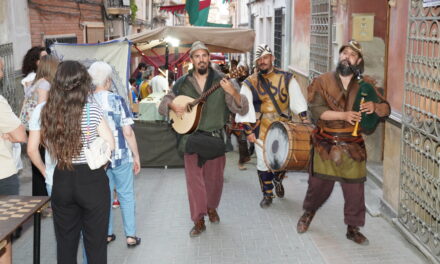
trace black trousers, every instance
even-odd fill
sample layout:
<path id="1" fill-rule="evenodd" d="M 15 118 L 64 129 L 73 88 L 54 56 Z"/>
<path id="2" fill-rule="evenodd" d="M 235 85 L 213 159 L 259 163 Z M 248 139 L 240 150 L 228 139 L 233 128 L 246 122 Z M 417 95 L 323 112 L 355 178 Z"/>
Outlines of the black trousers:
<path id="1" fill-rule="evenodd" d="M 91 171 L 87 164 L 81 164 L 79 165 L 74 165 L 74 171 L 62 170 L 57 167 L 54 173 L 54 179 L 52 193 L 52 204 L 55 232 L 57 243 L 57 262 L 65 264 L 77 263 L 77 253 L 80 235 L 81 230 L 83 232 L 84 242 L 87 258 L 89 264 L 96 264 L 107 263 L 107 236 L 110 208 L 110 192 L 108 178 L 103 168 Z"/>
<path id="2" fill-rule="evenodd" d="M 14 174 L 11 176 L 0 180 L 0 195 L 18 195 L 19 193 L 19 181 L 18 174 Z"/>
<path id="3" fill-rule="evenodd" d="M 251 154 L 249 152 L 246 135 L 244 132 L 245 131 L 237 130 L 233 130 L 232 132 L 237 138 L 239 149 L 239 163 L 241 164 L 246 162 L 250 160 L 250 158 Z"/>
<path id="4" fill-rule="evenodd" d="M 32 196 L 48 196 L 44 177 L 35 165 L 32 162 Z M 44 147 L 40 145 L 39 150 L 41 156 L 44 163 L 45 157 L 45 149 Z"/>

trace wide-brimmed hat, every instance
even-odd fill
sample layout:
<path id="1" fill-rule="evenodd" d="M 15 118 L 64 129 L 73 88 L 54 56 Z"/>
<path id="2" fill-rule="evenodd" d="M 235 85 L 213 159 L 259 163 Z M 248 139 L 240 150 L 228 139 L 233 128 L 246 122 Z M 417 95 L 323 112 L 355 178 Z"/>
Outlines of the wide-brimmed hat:
<path id="1" fill-rule="evenodd" d="M 342 53 L 343 50 L 348 47 L 352 49 L 358 53 L 359 57 L 363 58 L 363 53 L 362 48 L 360 44 L 360 43 L 355 40 L 350 40 L 348 43 L 342 46 L 341 47 L 339 50 L 339 54 Z"/>
<path id="2" fill-rule="evenodd" d="M 255 61 L 256 61 L 262 57 L 266 55 L 273 55 L 273 54 L 270 48 L 267 44 L 260 44 L 257 48 L 255 54 Z"/>
<path id="3" fill-rule="evenodd" d="M 201 49 L 206 50 L 208 53 L 209 55 L 209 50 L 203 42 L 199 41 L 195 41 L 192 45 L 190 51 L 190 56 L 192 56 L 193 52 L 194 52 Z"/>

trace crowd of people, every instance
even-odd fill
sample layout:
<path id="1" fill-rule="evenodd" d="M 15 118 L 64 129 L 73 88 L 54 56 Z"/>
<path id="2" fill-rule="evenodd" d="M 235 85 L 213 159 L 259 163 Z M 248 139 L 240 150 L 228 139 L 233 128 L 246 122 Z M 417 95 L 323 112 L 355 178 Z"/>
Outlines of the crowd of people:
<path id="1" fill-rule="evenodd" d="M 177 136 L 177 150 L 183 157 L 191 221 L 195 224 L 188 233 L 192 237 L 200 236 L 206 229 L 205 216 L 214 224 L 221 222 L 218 210 L 221 200 L 228 138 L 232 134 L 237 136 L 239 154 L 238 169 L 243 170 L 255 149 L 257 162 L 256 170 L 263 197 L 259 204 L 262 209 L 271 206 L 275 197 L 284 198 L 285 192 L 283 185 L 286 169 L 274 171 L 264 162 L 263 144 L 270 125 L 274 122 L 291 122 L 294 115 L 304 124 L 316 126 L 312 134 L 308 189 L 303 205 L 304 211 L 297 224 L 297 233 L 307 232 L 315 214 L 330 196 L 335 182 L 340 182 L 344 196 L 344 221 L 347 226 L 346 238 L 365 246 L 369 241 L 359 230 L 365 223 L 364 183 L 366 178 L 366 150 L 362 135 L 352 134 L 362 116 L 370 113 L 385 118 L 390 112 L 390 107 L 377 90 L 374 80 L 365 76 L 363 80 L 374 87 L 379 100 L 361 102 L 359 111 L 352 110 L 361 85 L 357 80 L 363 71 L 364 60 L 362 48 L 358 42 L 351 41 L 340 48 L 338 65 L 335 71 L 318 76 L 309 86 L 307 100 L 303 95 L 299 85 L 291 73 L 273 67 L 275 58 L 268 45 L 258 45 L 255 55 L 256 69 L 251 73 L 246 65 L 232 59 L 229 67 L 218 67 L 210 61 L 210 51 L 204 43 L 197 41 L 192 44 L 189 53 L 193 68 L 186 74 L 174 81 L 173 76 L 167 80 L 166 68 L 158 68 L 159 74 L 153 77 L 153 68 L 140 62 L 134 79 L 130 79 L 133 103 L 155 93 L 164 93 L 158 112 L 167 117 L 172 110 L 177 116 L 184 116 L 188 110 L 187 106 L 176 103 L 176 97 L 183 96 L 194 98 L 204 97 L 201 115 L 194 132 Z M 127 247 L 135 247 L 142 242 L 136 231 L 136 202 L 134 190 L 135 177 L 141 170 L 139 153 L 133 128 L 134 123 L 130 103 L 111 91 L 112 66 L 102 61 L 94 62 L 88 69 L 78 61 L 60 61 L 41 47 L 32 47 L 23 58 L 22 72 L 25 76 L 22 81 L 25 96 L 19 117 L 15 115 L 5 98 L 0 95 L 0 195 L 19 195 L 18 170 L 21 166 L 13 153 L 14 145 L 27 142 L 27 153 L 32 163 L 32 196 L 50 196 L 57 247 L 57 263 L 76 263 L 79 240 L 84 239 L 84 263 L 107 263 L 107 244 L 117 239 L 112 227 L 113 217 L 111 208 L 115 190 L 121 209 Z M 91 169 L 85 154 L 90 144 L 99 137 L 104 140 L 112 151 L 110 162 L 97 169 Z M 1 257 L 10 257 L 10 243 Z M 0 57 L 0 80 L 3 76 L 3 62 Z"/>
<path id="2" fill-rule="evenodd" d="M 19 195 L 18 167 L 15 159 L 20 159 L 20 155 L 12 155 L 12 144 L 27 142 L 27 153 L 32 164 L 32 196 L 51 196 L 51 207 L 49 217 L 52 213 L 57 244 L 57 259 L 59 263 L 75 263 L 79 241 L 82 236 L 84 243 L 84 263 L 107 263 L 107 244 L 117 239 L 112 227 L 111 205 L 113 190 L 118 194 L 122 214 L 127 247 L 135 247 L 141 243 L 141 238 L 136 235 L 134 177 L 140 170 L 139 155 L 135 136 L 132 128 L 133 120 L 131 109 L 122 97 L 110 91 L 112 67 L 101 60 L 94 63 L 87 69 L 79 61 L 59 61 L 56 57 L 49 55 L 44 47 L 33 47 L 28 51 L 23 60 L 22 72 L 26 76 L 22 81 L 25 96 L 19 117 L 15 116 L 5 99 L 1 96 L 1 125 L 2 163 L 7 169 L 2 171 L 0 186 L 0 195 Z M 97 137 L 104 139 L 112 150 L 111 161 L 105 166 L 92 170 L 87 163 L 85 151 Z M 3 75 L 3 62 L 0 62 L 0 71 Z M 9 258 L 9 251 L 0 257 Z"/>

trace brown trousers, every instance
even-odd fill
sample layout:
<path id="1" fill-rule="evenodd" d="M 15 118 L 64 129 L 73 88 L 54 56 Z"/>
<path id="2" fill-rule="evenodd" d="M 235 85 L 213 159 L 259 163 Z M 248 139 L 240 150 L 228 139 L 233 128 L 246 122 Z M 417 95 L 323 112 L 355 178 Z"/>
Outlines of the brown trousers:
<path id="1" fill-rule="evenodd" d="M 345 224 L 353 226 L 364 226 L 365 222 L 365 215 L 366 211 L 364 193 L 364 183 L 346 183 L 340 182 L 342 189 L 345 203 L 344 206 L 344 220 Z M 329 197 L 332 192 L 335 182 L 336 181 L 323 179 L 309 175 L 308 188 L 303 205 L 303 209 L 307 211 L 317 211 L 325 202 Z"/>
<path id="2" fill-rule="evenodd" d="M 220 202 L 223 185 L 223 176 L 226 159 L 224 155 L 215 159 L 206 161 L 201 169 L 198 165 L 198 158 L 197 154 L 186 154 L 185 152 L 184 159 L 186 180 L 188 196 L 192 221 L 196 222 L 205 216 L 208 208 L 216 209 Z"/>

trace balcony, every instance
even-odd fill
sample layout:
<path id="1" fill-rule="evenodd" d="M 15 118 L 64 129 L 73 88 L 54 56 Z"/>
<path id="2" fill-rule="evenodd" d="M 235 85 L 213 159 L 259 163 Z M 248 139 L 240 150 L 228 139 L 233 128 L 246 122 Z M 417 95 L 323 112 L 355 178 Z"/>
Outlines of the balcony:
<path id="1" fill-rule="evenodd" d="M 108 15 L 115 15 L 113 16 L 122 15 L 129 15 L 131 11 L 130 6 L 130 1 L 128 0 L 106 0 L 105 2 L 104 0 L 105 6 L 105 8 Z"/>

